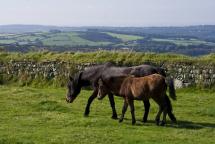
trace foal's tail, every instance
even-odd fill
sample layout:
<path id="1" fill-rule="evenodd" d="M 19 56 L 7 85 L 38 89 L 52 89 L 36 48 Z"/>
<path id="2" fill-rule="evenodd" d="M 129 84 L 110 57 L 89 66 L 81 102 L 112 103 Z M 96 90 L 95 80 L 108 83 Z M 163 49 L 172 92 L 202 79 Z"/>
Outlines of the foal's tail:
<path id="1" fill-rule="evenodd" d="M 175 91 L 174 82 L 173 78 L 168 78 L 170 79 L 166 80 L 167 84 L 169 87 L 169 93 L 170 97 L 174 100 L 176 100 L 176 95 Z"/>

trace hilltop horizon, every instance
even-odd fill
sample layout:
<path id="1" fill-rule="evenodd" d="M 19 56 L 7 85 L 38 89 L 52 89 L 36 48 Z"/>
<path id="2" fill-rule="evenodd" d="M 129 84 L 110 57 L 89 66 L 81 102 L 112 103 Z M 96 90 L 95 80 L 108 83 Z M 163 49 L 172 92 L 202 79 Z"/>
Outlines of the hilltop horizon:
<path id="1" fill-rule="evenodd" d="M 53 51 L 85 51 L 95 51 L 100 49 L 109 50 L 128 50 L 150 52 L 170 52 L 196 56 L 201 55 L 207 54 L 215 52 L 215 25 L 179 27 L 104 27 L 100 27 L 96 26 L 92 27 L 65 27 L 55 26 L 33 25 L 7 25 L 3 26 L 0 26 L 0 45 L 4 51 L 19 51 L 23 52 L 34 51 L 38 51 L 42 49 L 45 49 Z"/>
<path id="2" fill-rule="evenodd" d="M 189 27 L 204 26 L 215 26 L 215 24 L 201 24 L 185 25 L 159 25 L 143 26 L 145 25 L 141 26 L 134 26 L 136 25 L 125 26 L 109 25 L 64 25 L 50 24 L 52 25 L 44 24 L 35 24 L 31 23 L 33 24 L 16 23 L 11 23 L 13 24 L 0 24 L 0 28 L 2 26 L 48 26 L 53 27 L 51 26 L 56 27 L 117 27 L 122 28 L 120 27 L 125 28 L 129 27 L 140 28 L 151 28 L 156 27 L 154 28 L 159 27 Z"/>

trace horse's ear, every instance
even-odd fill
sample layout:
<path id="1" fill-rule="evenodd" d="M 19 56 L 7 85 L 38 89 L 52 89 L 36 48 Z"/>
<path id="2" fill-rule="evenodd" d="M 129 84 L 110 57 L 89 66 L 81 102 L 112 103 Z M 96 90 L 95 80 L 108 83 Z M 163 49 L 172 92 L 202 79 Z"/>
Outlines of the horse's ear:
<path id="1" fill-rule="evenodd" d="M 69 80 L 72 81 L 73 81 L 73 79 L 70 75 L 69 77 Z"/>

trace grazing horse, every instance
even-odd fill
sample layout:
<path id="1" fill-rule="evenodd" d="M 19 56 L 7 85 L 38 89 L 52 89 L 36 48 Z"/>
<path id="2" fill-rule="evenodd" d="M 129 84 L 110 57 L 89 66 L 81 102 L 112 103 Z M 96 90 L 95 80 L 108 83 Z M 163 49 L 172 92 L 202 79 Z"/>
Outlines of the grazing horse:
<path id="1" fill-rule="evenodd" d="M 117 67 L 112 64 L 113 63 L 108 63 L 110 62 L 100 65 L 93 66 L 85 68 L 86 69 L 82 71 L 77 73 L 74 77 L 70 77 L 69 81 L 67 85 L 68 90 L 66 98 L 66 101 L 70 103 L 73 102 L 80 92 L 82 87 L 92 86 L 93 90 L 93 94 L 89 97 L 88 102 L 86 106 L 84 116 L 88 116 L 90 112 L 90 106 L 92 102 L 96 97 L 98 92 L 97 86 L 98 82 L 98 79 L 103 75 L 104 77 L 104 75 L 108 77 L 115 76 L 128 75 L 130 74 L 138 77 L 140 76 L 144 76 L 149 75 L 154 73 L 158 73 L 164 76 L 166 76 L 165 72 L 162 68 L 149 65 L 142 65 L 130 67 Z M 112 110 L 112 117 L 113 119 L 117 119 L 117 114 L 115 109 L 115 105 L 114 98 L 112 93 L 108 93 L 108 95 L 110 103 Z M 145 100 L 144 103 L 145 108 L 145 112 L 143 120 L 145 122 L 147 121 L 148 111 L 149 113 L 150 104 L 148 100 Z M 173 83 L 171 79 L 169 87 L 171 87 Z M 173 118 L 174 120 L 174 117 L 169 115 L 171 119 Z"/>
<path id="2" fill-rule="evenodd" d="M 169 102 L 166 99 L 166 94 L 167 86 L 165 81 L 165 77 L 164 77 L 159 74 L 154 74 L 143 77 L 121 76 L 112 77 L 108 79 L 104 80 L 101 77 L 98 82 L 98 99 L 100 99 L 104 98 L 104 96 L 110 92 L 114 94 L 115 95 L 120 96 L 124 98 L 124 105 L 122 110 L 122 114 L 118 122 L 122 122 L 124 118 L 124 116 L 128 106 L 129 104 L 130 108 L 132 117 L 132 124 L 136 124 L 134 109 L 134 100 L 149 100 L 151 97 L 159 106 L 159 111 L 156 117 L 156 124 L 159 125 L 160 121 L 160 116 L 163 111 L 163 119 L 161 123 L 161 125 L 165 125 L 166 121 L 166 116 L 167 112 L 171 110 L 171 106 Z M 174 99 L 176 99 L 176 95 L 170 93 L 170 96 Z"/>

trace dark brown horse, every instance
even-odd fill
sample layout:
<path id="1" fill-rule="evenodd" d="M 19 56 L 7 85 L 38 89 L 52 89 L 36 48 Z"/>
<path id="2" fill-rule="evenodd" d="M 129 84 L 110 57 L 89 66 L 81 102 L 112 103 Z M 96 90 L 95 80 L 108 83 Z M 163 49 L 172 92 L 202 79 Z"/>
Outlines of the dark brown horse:
<path id="1" fill-rule="evenodd" d="M 156 117 L 156 124 L 159 125 L 160 121 L 160 116 L 163 111 L 163 119 L 160 125 L 164 125 L 166 122 L 166 116 L 167 112 L 171 109 L 171 105 L 166 99 L 166 94 L 167 86 L 165 81 L 165 77 L 162 76 L 158 74 L 152 74 L 152 75 L 141 77 L 123 76 L 113 77 L 107 80 L 106 78 L 105 82 L 101 77 L 98 82 L 98 98 L 101 99 L 107 94 L 111 92 L 112 93 L 118 96 L 120 96 L 124 98 L 124 105 L 122 110 L 122 114 L 118 122 L 122 122 L 124 118 L 124 115 L 127 109 L 128 105 L 130 106 L 132 118 L 132 124 L 136 124 L 134 109 L 134 104 L 133 100 L 149 100 L 151 97 L 159 106 L 159 111 Z M 173 93 L 169 95 L 174 99 L 176 99 L 176 95 Z"/>

